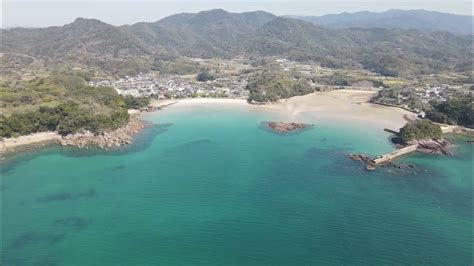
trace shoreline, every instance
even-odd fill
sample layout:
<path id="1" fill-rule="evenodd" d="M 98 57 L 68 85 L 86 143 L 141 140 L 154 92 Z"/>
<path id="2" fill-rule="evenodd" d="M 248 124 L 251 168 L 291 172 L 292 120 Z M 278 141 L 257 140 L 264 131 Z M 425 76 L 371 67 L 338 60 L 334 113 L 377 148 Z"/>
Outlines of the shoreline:
<path id="1" fill-rule="evenodd" d="M 4 156 L 10 153 L 14 153 L 20 151 L 32 149 L 37 149 L 45 146 L 51 144 L 57 144 L 59 140 L 62 136 L 55 132 L 39 132 L 28 135 L 21 136 L 14 138 L 6 138 L 0 141 L 0 156 Z"/>
<path id="2" fill-rule="evenodd" d="M 312 122 L 345 123 L 349 122 L 356 124 L 361 122 L 375 124 L 388 121 L 390 125 L 404 125 L 404 116 L 409 112 L 392 112 L 401 109 L 390 107 L 383 107 L 379 105 L 369 103 L 370 98 L 375 92 L 371 91 L 343 90 L 339 91 L 317 92 L 302 96 L 298 96 L 262 105 L 249 104 L 246 99 L 212 98 L 193 98 L 177 99 L 155 100 L 151 102 L 149 108 L 142 110 L 128 110 L 131 115 L 130 122 L 120 129 L 105 134 L 111 134 L 127 126 L 134 121 L 142 114 L 156 112 L 170 106 L 191 107 L 198 105 L 226 105 L 246 107 L 251 108 L 256 111 L 275 112 L 281 121 L 294 122 Z M 39 147 L 47 143 L 57 143 L 63 146 L 75 146 L 81 148 L 86 148 L 90 146 L 97 146 L 101 148 L 110 148 L 125 145 L 133 142 L 133 136 L 139 132 L 133 132 L 119 139 L 112 137 L 110 141 L 104 134 L 94 135 L 89 132 L 71 135 L 63 137 L 54 132 L 40 132 L 29 135 L 5 139 L 0 142 L 0 153 L 2 157 L 14 152 L 21 147 L 22 150 L 28 150 L 28 146 Z M 390 114 L 397 119 L 387 119 L 380 115 L 370 118 L 370 114 L 378 114 L 376 111 L 384 110 L 384 113 Z M 359 110 L 368 107 L 369 111 L 353 112 Z"/>
<path id="3" fill-rule="evenodd" d="M 352 124 L 359 130 L 369 127 L 379 130 L 386 128 L 397 130 L 405 125 L 408 118 L 414 118 L 417 116 L 413 113 L 399 108 L 383 106 L 371 103 L 370 100 L 377 91 L 340 90 L 325 92 L 317 92 L 302 96 L 298 96 L 283 100 L 273 104 L 259 105 L 260 108 L 276 112 L 281 114 L 280 120 L 285 119 L 293 122 L 297 119 L 302 120 L 297 122 L 305 122 L 316 123 L 321 122 L 333 124 Z"/>
<path id="4" fill-rule="evenodd" d="M 143 110 L 128 110 L 131 114 L 130 121 L 125 125 L 117 130 L 97 135 L 88 132 L 66 136 L 62 136 L 54 132 L 40 132 L 15 138 L 7 138 L 0 141 L 0 155 L 2 159 L 10 153 L 20 150 L 36 149 L 43 147 L 47 144 L 55 143 L 64 146 L 75 146 L 81 148 L 87 148 L 93 146 L 105 149 L 126 145 L 132 143 L 135 135 L 143 130 L 147 122 L 140 119 L 140 115 L 146 113 L 155 113 L 159 110 L 171 106 L 192 107 L 198 105 L 220 105 L 243 106 L 259 111 L 269 112 L 273 114 L 278 121 L 310 123 L 351 124 L 355 126 L 355 130 L 378 130 L 382 131 L 386 128 L 397 130 L 404 125 L 408 119 L 415 118 L 416 114 L 396 107 L 392 107 L 371 103 L 370 100 L 376 92 L 372 91 L 342 90 L 324 92 L 317 92 L 262 105 L 249 104 L 246 99 L 212 98 L 196 98 L 153 100 L 148 108 Z"/>
<path id="5" fill-rule="evenodd" d="M 243 105 L 252 106 L 252 105 L 248 103 L 246 99 L 222 98 L 186 98 L 184 99 L 178 99 L 176 102 L 177 104 L 182 105 L 204 104 L 230 104 Z"/>

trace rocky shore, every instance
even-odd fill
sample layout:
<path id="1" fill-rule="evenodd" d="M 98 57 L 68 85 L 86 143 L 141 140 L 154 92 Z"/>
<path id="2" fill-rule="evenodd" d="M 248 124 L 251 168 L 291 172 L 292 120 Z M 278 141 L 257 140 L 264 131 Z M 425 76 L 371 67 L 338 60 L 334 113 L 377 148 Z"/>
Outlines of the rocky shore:
<path id="1" fill-rule="evenodd" d="M 275 122 L 266 122 L 266 124 L 269 128 L 278 133 L 288 133 L 299 130 L 304 129 L 310 126 L 309 124 L 301 123 L 295 123 Z"/>
<path id="2" fill-rule="evenodd" d="M 80 148 L 95 147 L 103 149 L 109 149 L 131 144 L 135 135 L 139 133 L 150 124 L 134 117 L 131 117 L 128 124 L 116 130 L 110 132 L 106 132 L 96 135 L 91 132 L 87 131 L 79 133 L 68 135 L 61 138 L 57 140 L 60 145 L 65 146 L 72 146 Z"/>
<path id="3" fill-rule="evenodd" d="M 454 146 L 451 142 L 445 139 L 437 140 L 431 139 L 427 139 L 425 140 L 419 140 L 410 142 L 409 145 L 417 144 L 418 146 L 417 151 L 425 153 L 436 154 L 453 155 L 453 153 L 451 150 Z"/>

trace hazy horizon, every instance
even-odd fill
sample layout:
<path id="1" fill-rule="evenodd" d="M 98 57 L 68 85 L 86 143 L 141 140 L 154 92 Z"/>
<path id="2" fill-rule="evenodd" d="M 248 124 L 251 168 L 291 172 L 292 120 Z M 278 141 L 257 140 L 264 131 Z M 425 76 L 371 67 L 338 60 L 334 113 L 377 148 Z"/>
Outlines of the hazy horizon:
<path id="1" fill-rule="evenodd" d="M 37 27 L 60 26 L 73 22 L 78 17 L 99 19 L 104 22 L 114 25 L 120 25 L 133 24 L 139 22 L 153 22 L 177 13 L 195 13 L 206 10 L 215 9 L 223 9 L 229 12 L 246 12 L 260 10 L 272 13 L 276 15 L 288 15 L 319 16 L 328 14 L 353 13 L 362 11 L 383 12 L 391 9 L 412 10 L 420 9 L 460 15 L 472 15 L 472 3 L 468 1 L 427 1 L 421 0 L 409 2 L 395 1 L 385 1 L 381 3 L 374 0 L 358 1 L 354 0 L 336 1 L 330 2 L 326 0 L 289 2 L 285 1 L 271 1 L 267 0 L 247 1 L 226 0 L 216 1 L 173 1 L 175 2 L 157 0 L 153 1 L 130 2 L 116 1 L 105 1 L 95 2 L 66 0 L 60 1 L 43 1 L 37 2 L 18 0 L 10 0 L 2 2 L 2 19 L 0 27 L 4 28 L 21 27 Z"/>

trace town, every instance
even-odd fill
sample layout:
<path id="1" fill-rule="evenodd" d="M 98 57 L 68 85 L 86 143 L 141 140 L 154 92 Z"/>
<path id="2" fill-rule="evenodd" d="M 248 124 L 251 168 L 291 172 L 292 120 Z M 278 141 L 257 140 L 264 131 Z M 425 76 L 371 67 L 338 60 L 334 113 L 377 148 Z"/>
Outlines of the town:
<path id="1" fill-rule="evenodd" d="M 453 97 L 469 97 L 472 90 L 472 86 L 468 89 L 461 86 L 445 84 L 439 85 L 426 85 L 426 87 L 420 88 L 407 87 L 397 88 L 385 88 L 379 91 L 378 95 L 371 100 L 374 103 L 386 105 L 400 107 L 413 112 L 417 113 L 422 117 L 426 116 L 424 110 L 428 109 L 431 103 L 440 102 L 444 102 Z"/>
<path id="2" fill-rule="evenodd" d="M 246 99 L 248 96 L 248 92 L 245 88 L 247 84 L 247 79 L 239 76 L 233 76 L 220 78 L 203 82 L 197 81 L 194 77 L 173 75 L 160 75 L 154 72 L 145 74 L 141 73 L 135 76 L 129 76 L 116 80 L 108 80 L 90 81 L 88 85 L 95 86 L 110 86 L 116 89 L 117 92 L 122 95 L 131 95 L 137 97 L 142 96 L 151 97 L 159 99 L 165 99 L 206 97 L 223 98 L 239 98 Z"/>

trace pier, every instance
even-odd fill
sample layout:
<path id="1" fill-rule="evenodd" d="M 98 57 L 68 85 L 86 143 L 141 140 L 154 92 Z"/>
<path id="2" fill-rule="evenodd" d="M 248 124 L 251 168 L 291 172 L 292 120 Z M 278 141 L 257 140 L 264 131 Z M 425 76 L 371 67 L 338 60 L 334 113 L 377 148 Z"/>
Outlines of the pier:
<path id="1" fill-rule="evenodd" d="M 392 160 L 400 156 L 411 153 L 417 150 L 418 146 L 418 144 L 414 144 L 414 145 L 407 146 L 403 148 L 397 150 L 390 153 L 386 154 L 383 155 L 373 159 L 371 163 L 374 165 L 378 165 Z"/>
<path id="2" fill-rule="evenodd" d="M 392 134 L 398 135 L 399 134 L 399 130 L 390 129 L 388 128 L 384 128 L 384 131 Z"/>

